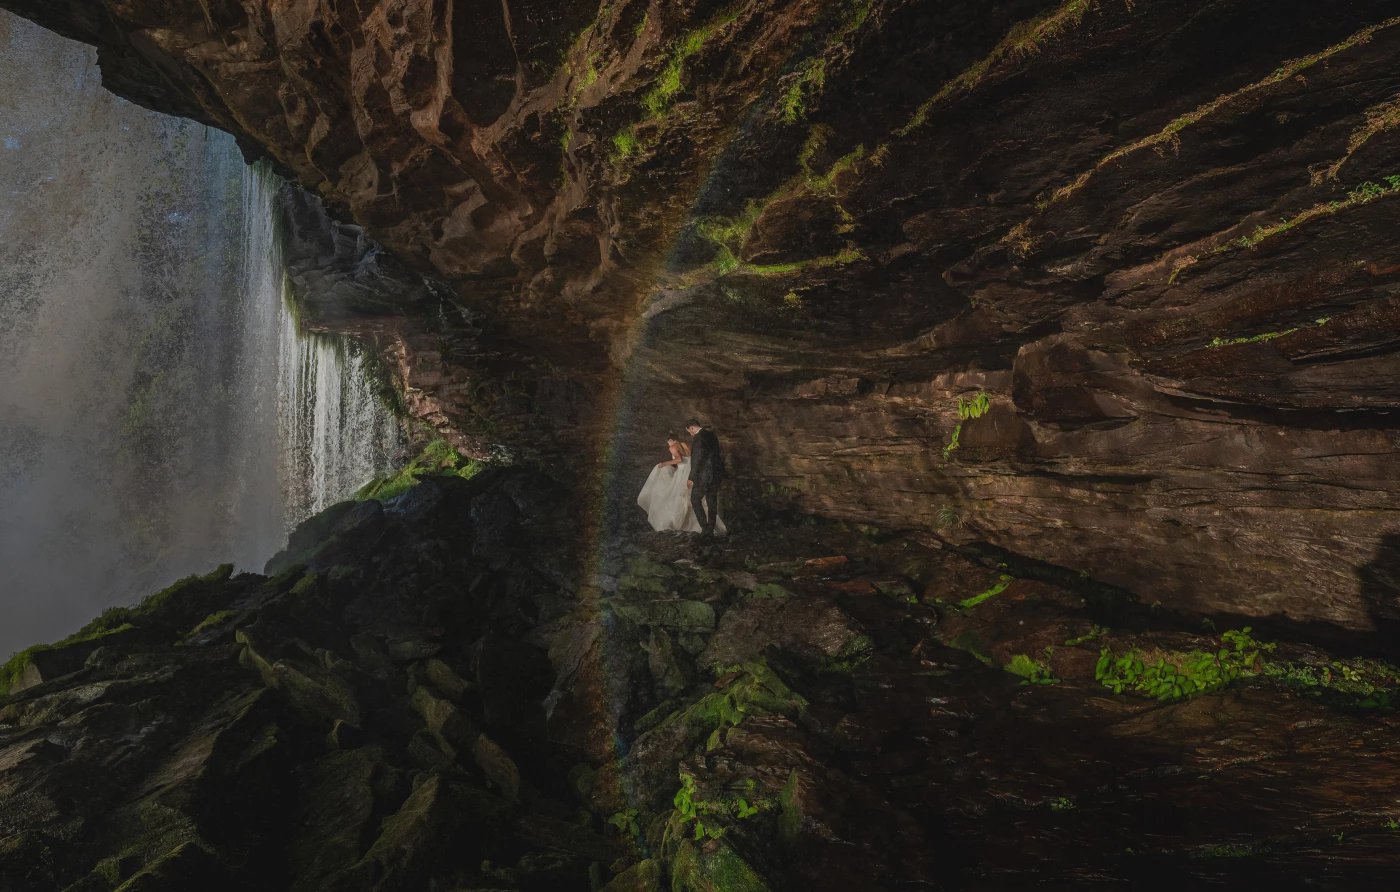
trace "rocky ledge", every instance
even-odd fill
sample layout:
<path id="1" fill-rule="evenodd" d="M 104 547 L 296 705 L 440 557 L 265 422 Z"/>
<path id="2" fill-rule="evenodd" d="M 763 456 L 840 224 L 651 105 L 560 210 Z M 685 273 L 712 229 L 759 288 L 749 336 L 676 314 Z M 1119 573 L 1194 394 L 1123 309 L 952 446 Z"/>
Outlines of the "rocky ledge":
<path id="1" fill-rule="evenodd" d="M 1000 553 L 833 523 L 766 517 L 762 533 L 702 547 L 689 537 L 633 529 L 605 542 L 581 579 L 558 487 L 538 475 L 487 470 L 471 478 L 435 476 L 387 500 L 339 504 L 302 525 L 264 575 L 214 571 L 102 616 L 68 642 L 18 657 L 4 669 L 10 693 L 0 706 L 0 890 L 7 892 L 183 892 L 190 889 L 691 892 L 940 888 L 996 889 L 1095 882 L 1286 885 L 1305 875 L 1319 888 L 1366 889 L 1395 874 L 1400 753 L 1394 713 L 1400 669 L 1372 658 L 1275 637 L 1281 629 L 1194 626 L 1090 580 Z"/>

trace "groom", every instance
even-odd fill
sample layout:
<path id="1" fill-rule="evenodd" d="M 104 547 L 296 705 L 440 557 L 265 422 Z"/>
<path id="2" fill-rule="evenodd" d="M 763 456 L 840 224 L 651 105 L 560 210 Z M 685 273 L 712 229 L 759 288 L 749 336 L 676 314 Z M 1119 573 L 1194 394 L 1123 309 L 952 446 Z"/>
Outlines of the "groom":
<path id="1" fill-rule="evenodd" d="M 691 445 L 691 469 L 687 486 L 690 490 L 692 506 L 697 520 L 702 524 L 702 536 L 713 536 L 715 532 L 717 491 L 726 471 L 717 436 L 710 430 L 701 426 L 698 420 L 691 418 L 685 428 L 692 438 Z"/>

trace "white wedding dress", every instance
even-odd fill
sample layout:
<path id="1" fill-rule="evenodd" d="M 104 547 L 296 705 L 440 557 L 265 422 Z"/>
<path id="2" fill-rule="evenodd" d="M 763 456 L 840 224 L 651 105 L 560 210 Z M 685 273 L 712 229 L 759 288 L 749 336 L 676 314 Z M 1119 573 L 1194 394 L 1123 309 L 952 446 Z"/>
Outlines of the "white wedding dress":
<path id="1" fill-rule="evenodd" d="M 637 499 L 638 505 L 647 512 L 648 520 L 654 530 L 661 531 L 673 530 L 702 533 L 702 527 L 692 508 L 690 499 L 691 491 L 687 486 L 690 469 L 690 457 L 684 457 L 678 465 L 654 467 Z M 721 516 L 716 519 L 715 532 L 719 535 L 728 534 Z"/>

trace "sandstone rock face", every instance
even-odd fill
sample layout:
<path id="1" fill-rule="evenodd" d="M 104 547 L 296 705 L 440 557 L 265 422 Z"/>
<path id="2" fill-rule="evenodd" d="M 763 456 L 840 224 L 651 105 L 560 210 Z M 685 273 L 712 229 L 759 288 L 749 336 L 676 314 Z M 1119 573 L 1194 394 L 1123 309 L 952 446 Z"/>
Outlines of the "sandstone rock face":
<path id="1" fill-rule="evenodd" d="M 1396 619 L 1400 384 L 1400 78 L 1400 23 L 1390 2 L 1266 3 L 1261 0 L 1020 0 L 967 5 L 891 0 L 693 0 L 316 3 L 2 0 L 5 7 L 99 47 L 107 85 L 127 98 L 231 130 L 250 155 L 266 156 L 431 284 L 389 285 L 378 302 L 350 290 L 322 306 L 327 318 L 378 339 L 415 413 L 470 448 L 501 444 L 583 474 L 611 462 L 612 479 L 638 488 L 667 428 L 693 411 L 706 414 L 733 452 L 734 494 L 890 528 L 940 525 L 1131 589 L 1147 600 L 1203 612 L 1272 615 L 1383 634 Z M 959 401 L 987 395 L 986 414 L 960 419 Z"/>

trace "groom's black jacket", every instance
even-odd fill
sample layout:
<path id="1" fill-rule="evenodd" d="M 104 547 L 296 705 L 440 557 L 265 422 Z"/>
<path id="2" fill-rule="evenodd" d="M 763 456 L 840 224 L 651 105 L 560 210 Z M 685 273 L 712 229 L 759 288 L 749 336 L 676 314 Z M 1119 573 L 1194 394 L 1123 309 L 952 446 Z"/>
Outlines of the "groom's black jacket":
<path id="1" fill-rule="evenodd" d="M 706 489 L 716 486 L 727 475 L 717 436 L 710 429 L 702 428 L 692 439 L 691 471 L 690 478 L 695 487 Z"/>

